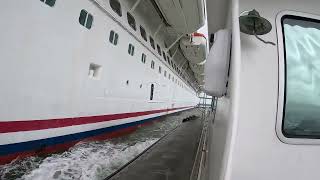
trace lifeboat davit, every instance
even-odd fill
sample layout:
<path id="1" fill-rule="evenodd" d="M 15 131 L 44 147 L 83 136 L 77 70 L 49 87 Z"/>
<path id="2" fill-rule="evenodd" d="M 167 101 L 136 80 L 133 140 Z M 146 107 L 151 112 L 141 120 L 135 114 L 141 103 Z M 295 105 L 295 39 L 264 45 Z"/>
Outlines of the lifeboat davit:
<path id="1" fill-rule="evenodd" d="M 201 27 L 203 26 L 205 22 L 205 18 L 204 11 L 205 5 L 203 0 L 182 0 L 184 1 L 178 0 L 154 0 L 156 3 L 162 15 L 168 24 L 174 29 L 178 32 L 182 33 L 183 34 L 189 34 L 196 31 Z"/>
<path id="2" fill-rule="evenodd" d="M 204 63 L 208 53 L 207 44 L 207 40 L 205 36 L 203 34 L 199 33 L 194 33 L 190 36 L 192 37 L 188 36 L 181 38 L 180 43 L 180 47 L 183 52 L 184 56 L 192 63 L 195 64 L 199 64 Z"/>

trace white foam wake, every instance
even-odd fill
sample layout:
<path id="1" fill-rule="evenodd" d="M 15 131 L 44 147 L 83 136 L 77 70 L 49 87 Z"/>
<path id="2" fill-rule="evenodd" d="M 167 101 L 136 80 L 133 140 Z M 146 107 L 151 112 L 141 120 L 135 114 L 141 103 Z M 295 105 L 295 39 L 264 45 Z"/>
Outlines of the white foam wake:
<path id="1" fill-rule="evenodd" d="M 83 180 L 98 180 L 103 179 L 132 159 L 140 153 L 145 149 L 154 143 L 158 139 L 150 139 L 143 142 L 139 142 L 133 145 L 129 145 L 124 143 L 116 144 L 111 143 L 107 141 L 105 142 L 99 142 L 83 143 L 79 144 L 67 151 L 61 154 L 56 154 L 46 158 L 42 162 L 39 167 L 35 169 L 29 173 L 23 176 L 21 179 L 26 180 L 61 179 L 66 180 L 76 179 Z"/>

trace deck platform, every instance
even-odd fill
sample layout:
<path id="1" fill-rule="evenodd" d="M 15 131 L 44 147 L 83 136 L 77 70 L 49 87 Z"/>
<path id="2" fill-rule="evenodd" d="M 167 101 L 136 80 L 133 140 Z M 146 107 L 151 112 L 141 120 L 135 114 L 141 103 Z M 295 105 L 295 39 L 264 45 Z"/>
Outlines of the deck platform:
<path id="1" fill-rule="evenodd" d="M 107 178 L 111 180 L 133 180 L 137 179 L 142 180 L 189 180 L 191 176 L 194 164 L 198 156 L 197 155 L 204 120 L 201 117 L 201 113 L 189 121 L 185 122 L 148 149 L 136 159 L 119 170 Z"/>

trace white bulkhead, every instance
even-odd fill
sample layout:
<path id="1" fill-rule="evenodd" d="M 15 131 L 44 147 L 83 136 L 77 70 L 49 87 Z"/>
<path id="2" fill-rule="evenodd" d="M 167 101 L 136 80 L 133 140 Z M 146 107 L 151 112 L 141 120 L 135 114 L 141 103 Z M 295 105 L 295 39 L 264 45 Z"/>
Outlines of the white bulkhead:
<path id="1" fill-rule="evenodd" d="M 320 160 L 319 121 L 319 85 L 317 80 L 320 72 L 318 62 L 319 58 L 320 14 L 320 1 L 314 0 L 301 1 L 297 0 L 236 0 L 221 2 L 207 0 L 209 33 L 214 33 L 221 29 L 229 29 L 232 33 L 232 42 L 229 74 L 226 95 L 218 100 L 218 105 L 214 122 L 211 127 L 208 179 L 217 180 L 297 180 L 316 179 L 320 177 L 318 167 Z M 240 32 L 239 25 L 239 17 L 248 15 L 254 8 L 261 16 L 271 23 L 272 27 L 270 32 L 258 37 Z"/>
<path id="2" fill-rule="evenodd" d="M 15 130 L 9 131 L 2 127 L 0 137 L 0 163 L 7 163 L 17 156 L 18 151 L 25 151 L 24 146 L 11 153 L 11 145 L 17 143 L 31 142 L 36 140 L 47 141 L 46 138 L 52 138 L 130 123 L 174 112 L 193 107 L 198 104 L 197 87 L 192 82 L 194 78 L 186 75 L 187 68 L 182 69 L 178 62 L 169 51 L 164 39 L 166 34 L 161 27 L 156 27 L 138 12 L 140 6 L 150 6 L 149 2 L 139 5 L 140 0 L 131 5 L 132 1 L 104 0 L 86 0 L 26 1 L 6 0 L 1 2 L 1 14 L 0 18 L 3 26 L 0 35 L 1 77 L 0 100 L 0 123 L 7 124 L 38 122 L 66 121 L 68 125 L 53 123 L 54 128 L 42 122 L 43 126 L 19 127 Z M 67 122 L 79 118 L 94 117 L 107 115 L 133 113 L 143 114 L 147 111 L 147 115 L 93 123 L 84 122 L 74 125 Z M 201 25 L 200 19 L 187 26 L 192 29 Z M 46 147 L 47 144 L 34 143 L 34 149 Z M 157 112 L 148 115 L 152 111 Z"/>

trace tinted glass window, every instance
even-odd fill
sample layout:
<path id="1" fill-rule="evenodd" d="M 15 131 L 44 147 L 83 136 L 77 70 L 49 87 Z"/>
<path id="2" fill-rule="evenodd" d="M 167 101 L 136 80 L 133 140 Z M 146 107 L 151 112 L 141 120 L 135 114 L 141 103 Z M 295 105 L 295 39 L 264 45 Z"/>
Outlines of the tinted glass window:
<path id="1" fill-rule="evenodd" d="M 93 16 L 85 10 L 83 8 L 80 13 L 79 19 L 79 23 L 84 26 L 88 29 L 90 29 L 92 26 L 93 20 Z"/>
<path id="2" fill-rule="evenodd" d="M 115 35 L 114 31 L 110 31 L 109 40 L 109 42 L 113 43 L 114 37 L 114 33 Z"/>
<path id="3" fill-rule="evenodd" d="M 134 46 L 131 44 L 129 44 L 128 49 L 128 55 L 129 53 L 132 57 L 134 54 Z"/>
<path id="4" fill-rule="evenodd" d="M 112 44 L 117 45 L 118 41 L 118 34 L 116 32 L 114 38 L 114 43 Z"/>
<path id="5" fill-rule="evenodd" d="M 153 70 L 155 65 L 154 61 L 151 61 L 151 67 Z"/>
<path id="6" fill-rule="evenodd" d="M 143 52 L 142 55 L 141 59 L 142 63 L 144 63 L 145 65 L 146 61 L 146 56 Z"/>
<path id="7" fill-rule="evenodd" d="M 89 30 L 92 26 L 93 20 L 93 16 L 90 14 L 88 14 L 86 25 L 86 26 Z"/>
<path id="8" fill-rule="evenodd" d="M 111 0 L 109 1 L 110 5 L 110 6 L 113 10 L 115 12 L 120 16 L 122 16 L 121 7 L 120 2 L 117 0 Z"/>
<path id="9" fill-rule="evenodd" d="M 159 72 L 161 75 L 162 70 L 161 66 L 159 66 Z"/>
<path id="10" fill-rule="evenodd" d="M 163 51 L 162 50 L 163 57 L 165 61 L 167 61 L 165 52 Z"/>
<path id="11" fill-rule="evenodd" d="M 39 1 L 43 2 L 51 7 L 53 7 L 55 4 L 56 0 L 41 0 Z"/>
<path id="12" fill-rule="evenodd" d="M 150 96 L 150 100 L 153 100 L 154 90 L 154 84 L 151 84 Z"/>
<path id="13" fill-rule="evenodd" d="M 112 30 L 111 29 L 109 36 L 109 42 L 110 42 L 115 45 L 117 45 L 118 39 L 118 34 L 116 33 Z"/>
<path id="14" fill-rule="evenodd" d="M 135 30 L 136 30 L 136 23 L 134 18 L 128 11 L 127 16 L 127 20 L 129 25 Z"/>
<path id="15" fill-rule="evenodd" d="M 142 37 L 146 42 L 147 40 L 147 35 L 145 30 L 141 25 L 140 27 L 140 33 Z"/>
<path id="16" fill-rule="evenodd" d="M 282 128 L 283 134 L 288 137 L 305 138 L 320 138 L 320 21 L 316 20 L 292 16 L 284 16 L 282 19 L 282 25 L 284 37 L 285 55 L 285 94 L 283 127 Z"/>
<path id="17" fill-rule="evenodd" d="M 151 36 L 149 36 L 150 44 L 153 49 L 155 49 L 155 45 L 154 40 Z"/>
<path id="18" fill-rule="evenodd" d="M 84 26 L 85 26 L 86 19 L 87 17 L 87 13 L 88 15 L 87 11 L 83 10 L 81 10 L 79 18 L 79 23 Z"/>
<path id="19" fill-rule="evenodd" d="M 161 49 L 159 45 L 157 43 L 157 50 L 159 55 L 161 56 Z"/>

